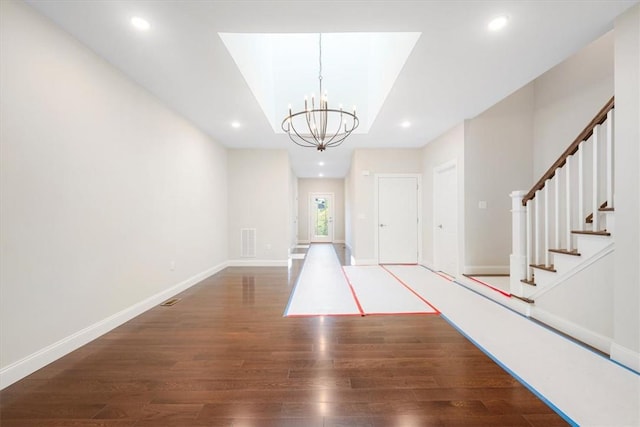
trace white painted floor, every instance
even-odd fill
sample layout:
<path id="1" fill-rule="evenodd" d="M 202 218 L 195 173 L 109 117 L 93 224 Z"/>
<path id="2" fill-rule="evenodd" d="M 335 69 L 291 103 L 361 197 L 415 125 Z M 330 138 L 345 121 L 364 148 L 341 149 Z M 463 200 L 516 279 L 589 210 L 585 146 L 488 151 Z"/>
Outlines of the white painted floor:
<path id="1" fill-rule="evenodd" d="M 483 296 L 487 294 L 492 298 L 510 299 L 485 286 L 475 283 L 476 288 L 451 281 L 421 266 L 344 267 L 344 273 L 331 244 L 310 246 L 304 266 L 285 312 L 287 316 L 337 314 L 357 315 L 371 313 L 409 313 L 432 305 L 453 326 L 567 419 L 571 424 L 585 426 L 640 427 L 640 375 L 618 365 L 606 358 L 574 342 Z"/>
<path id="2" fill-rule="evenodd" d="M 339 315 L 360 315 L 360 311 L 352 294 L 348 283 L 345 277 L 332 244 L 315 244 L 310 246 L 303 266 L 285 311 L 285 316 Z"/>
<path id="3" fill-rule="evenodd" d="M 419 298 L 381 266 L 345 266 L 344 270 L 365 315 L 382 314 L 414 314 L 437 313 L 435 309 Z"/>

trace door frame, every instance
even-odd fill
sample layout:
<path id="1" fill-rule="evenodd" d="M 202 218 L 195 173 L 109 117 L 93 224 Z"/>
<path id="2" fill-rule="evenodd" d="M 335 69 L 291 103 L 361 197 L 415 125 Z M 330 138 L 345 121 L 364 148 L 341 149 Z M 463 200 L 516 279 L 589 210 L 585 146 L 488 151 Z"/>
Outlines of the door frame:
<path id="1" fill-rule="evenodd" d="M 417 258 L 418 265 L 422 263 L 422 225 L 423 221 L 422 216 L 422 174 L 408 173 L 381 173 L 374 175 L 374 217 L 373 226 L 375 259 L 378 264 L 380 263 L 379 242 L 379 182 L 381 178 L 416 178 L 418 188 L 416 189 L 417 199 L 417 211 L 418 219 L 416 227 L 417 227 L 418 260 Z"/>
<path id="2" fill-rule="evenodd" d="M 310 243 L 314 242 L 323 243 L 333 243 L 335 235 L 334 230 L 335 204 L 335 194 L 332 192 L 310 192 L 309 194 L 307 207 L 308 211 L 308 237 Z M 331 199 L 330 211 L 331 215 L 330 220 L 329 233 L 328 240 L 315 240 L 314 237 L 313 226 L 312 228 L 314 214 L 311 208 L 313 199 L 319 196 L 329 196 Z"/>
<path id="3" fill-rule="evenodd" d="M 462 213 L 460 209 L 460 179 L 458 171 L 457 159 L 452 159 L 433 168 L 433 181 L 432 195 L 433 214 L 432 227 L 433 243 L 433 267 L 437 269 L 436 261 L 437 257 L 437 247 L 435 233 L 438 206 L 437 206 L 435 186 L 436 186 L 436 178 L 439 174 L 452 168 L 455 170 L 456 182 L 456 206 L 455 206 L 457 214 L 456 229 L 457 240 L 456 245 L 456 257 L 455 261 L 457 266 L 457 271 L 447 273 L 457 275 L 462 271 L 462 260 L 460 255 L 465 248 L 461 245 L 461 235 L 462 231 L 461 226 L 461 215 Z"/>

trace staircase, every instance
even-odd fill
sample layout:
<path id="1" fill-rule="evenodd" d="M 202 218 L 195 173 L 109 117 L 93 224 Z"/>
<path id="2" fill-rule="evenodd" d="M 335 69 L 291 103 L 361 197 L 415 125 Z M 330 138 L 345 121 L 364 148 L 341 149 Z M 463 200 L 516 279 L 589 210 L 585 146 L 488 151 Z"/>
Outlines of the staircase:
<path id="1" fill-rule="evenodd" d="M 510 261 L 511 273 L 510 291 L 513 296 L 534 306 L 536 300 L 581 272 L 589 273 L 594 268 L 608 268 L 609 263 L 598 264 L 614 251 L 615 222 L 613 168 L 613 138 L 614 100 L 612 97 L 530 191 L 512 191 L 512 215 L 513 248 Z"/>

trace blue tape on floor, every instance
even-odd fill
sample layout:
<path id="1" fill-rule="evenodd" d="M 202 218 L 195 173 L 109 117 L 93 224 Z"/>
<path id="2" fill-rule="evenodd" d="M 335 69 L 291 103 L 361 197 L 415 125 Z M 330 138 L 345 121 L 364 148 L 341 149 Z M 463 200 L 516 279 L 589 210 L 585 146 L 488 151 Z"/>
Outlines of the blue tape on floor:
<path id="1" fill-rule="evenodd" d="M 462 330 L 451 320 L 443 314 L 441 312 L 441 317 L 451 325 L 455 329 L 472 343 L 502 368 L 528 389 L 572 426 L 579 426 L 579 424 L 573 420 L 566 414 L 556 406 L 518 375 L 506 366 L 486 349 Z"/>

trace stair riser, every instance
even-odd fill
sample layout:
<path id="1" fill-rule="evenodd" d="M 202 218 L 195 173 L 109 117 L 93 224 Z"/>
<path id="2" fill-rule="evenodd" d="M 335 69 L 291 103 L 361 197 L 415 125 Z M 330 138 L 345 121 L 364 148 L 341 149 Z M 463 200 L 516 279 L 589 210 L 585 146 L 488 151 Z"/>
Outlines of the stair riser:
<path id="1" fill-rule="evenodd" d="M 552 253 L 554 268 L 559 272 L 566 271 L 576 266 L 584 261 L 584 256 L 575 256 L 553 253 Z"/>
<path id="2" fill-rule="evenodd" d="M 544 270 L 533 268 L 535 277 L 534 282 L 535 280 L 537 290 L 542 288 L 549 283 L 551 283 L 556 277 L 558 273 L 555 273 Z"/>
<path id="3" fill-rule="evenodd" d="M 611 236 L 603 236 L 581 235 L 578 234 L 574 235 L 575 248 L 577 248 L 579 253 L 581 253 L 583 259 L 587 259 L 597 253 L 609 244 L 611 240 Z"/>

